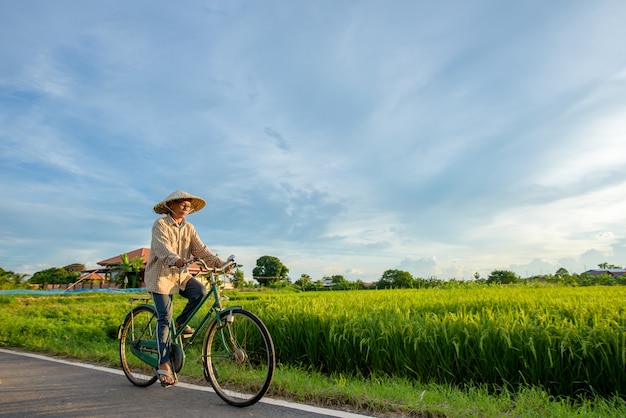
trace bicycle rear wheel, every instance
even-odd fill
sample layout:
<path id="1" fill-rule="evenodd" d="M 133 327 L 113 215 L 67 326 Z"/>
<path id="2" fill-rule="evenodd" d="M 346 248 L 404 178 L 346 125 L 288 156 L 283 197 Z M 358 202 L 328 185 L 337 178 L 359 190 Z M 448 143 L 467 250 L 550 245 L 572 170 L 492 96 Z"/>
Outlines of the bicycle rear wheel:
<path id="1" fill-rule="evenodd" d="M 260 400 L 267 391 L 271 382 L 275 367 L 275 357 L 274 346 L 270 335 L 266 327 L 258 317 L 248 311 L 238 308 L 221 314 L 221 323 L 213 320 L 205 336 L 203 346 L 203 362 L 205 378 L 209 381 L 216 392 L 224 401 L 231 405 L 241 407 L 249 406 Z"/>
<path id="2" fill-rule="evenodd" d="M 156 312 L 152 306 L 146 305 L 142 305 L 134 308 L 128 313 L 120 330 L 120 358 L 123 371 L 130 382 L 137 386 L 145 387 L 151 385 L 158 380 L 153 370 L 154 366 L 147 363 L 137 356 L 139 355 L 149 360 L 155 359 L 154 363 L 158 363 L 158 354 L 156 348 L 156 323 L 157 317 Z"/>

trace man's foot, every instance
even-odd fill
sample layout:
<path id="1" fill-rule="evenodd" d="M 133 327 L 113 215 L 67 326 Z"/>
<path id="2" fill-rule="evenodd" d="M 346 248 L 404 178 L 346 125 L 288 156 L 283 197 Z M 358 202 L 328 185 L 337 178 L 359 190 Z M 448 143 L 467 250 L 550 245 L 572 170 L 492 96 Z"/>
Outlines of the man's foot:
<path id="1" fill-rule="evenodd" d="M 154 370 L 162 386 L 166 388 L 175 385 L 177 382 L 176 376 L 172 373 L 168 363 L 159 364 L 158 368 L 155 368 Z"/>
<path id="2" fill-rule="evenodd" d="M 187 325 L 183 330 L 182 333 L 182 337 L 184 338 L 188 338 L 192 336 L 194 334 L 195 330 L 195 329 Z"/>

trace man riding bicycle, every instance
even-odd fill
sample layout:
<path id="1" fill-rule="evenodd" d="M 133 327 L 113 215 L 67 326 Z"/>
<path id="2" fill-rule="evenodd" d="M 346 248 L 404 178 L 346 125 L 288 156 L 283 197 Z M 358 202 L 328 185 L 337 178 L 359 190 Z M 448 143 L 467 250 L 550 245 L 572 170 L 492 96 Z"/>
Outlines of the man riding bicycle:
<path id="1" fill-rule="evenodd" d="M 201 210 L 206 204 L 205 200 L 178 189 L 154 206 L 154 212 L 165 216 L 156 220 L 153 225 L 150 256 L 146 266 L 144 278 L 147 290 L 152 296 L 157 313 L 157 344 L 159 359 L 159 364 L 155 371 L 162 386 L 168 387 L 178 383 L 170 365 L 170 342 L 169 327 L 173 313 L 173 295 L 178 293 L 189 301 L 176 319 L 176 326 L 185 322 L 201 300 L 207 291 L 204 285 L 190 274 L 186 268 L 187 260 L 193 257 L 200 257 L 210 267 L 218 267 L 224 264 L 223 260 L 214 254 L 200 239 L 193 225 L 185 220 L 188 214 Z M 187 325 L 183 332 L 183 337 L 192 335 L 194 330 Z"/>

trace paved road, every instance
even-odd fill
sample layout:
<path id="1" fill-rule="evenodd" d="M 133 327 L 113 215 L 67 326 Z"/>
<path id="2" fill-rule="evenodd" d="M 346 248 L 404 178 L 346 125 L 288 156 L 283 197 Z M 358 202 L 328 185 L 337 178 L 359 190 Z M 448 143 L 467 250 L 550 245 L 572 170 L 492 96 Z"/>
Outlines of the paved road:
<path id="1" fill-rule="evenodd" d="M 267 418 L 284 418 L 337 417 L 355 418 L 364 416 L 264 398 L 261 402 L 246 408 L 238 408 L 227 405 L 208 388 L 181 383 L 166 389 L 157 384 L 144 388 L 135 387 L 127 380 L 122 371 L 50 358 L 32 354 L 0 349 L 0 417 L 138 417 L 155 416 L 168 417 L 183 416 L 187 418 L 200 417 L 223 418 L 244 417 Z"/>

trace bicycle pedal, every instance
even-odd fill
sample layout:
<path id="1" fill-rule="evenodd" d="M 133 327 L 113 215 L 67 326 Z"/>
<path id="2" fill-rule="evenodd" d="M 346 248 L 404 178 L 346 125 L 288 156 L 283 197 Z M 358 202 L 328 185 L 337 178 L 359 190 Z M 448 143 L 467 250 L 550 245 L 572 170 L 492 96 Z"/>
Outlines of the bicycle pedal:
<path id="1" fill-rule="evenodd" d="M 181 334 L 182 338 L 189 338 L 194 334 L 195 330 L 196 329 L 189 327 L 191 326 L 185 326 Z"/>

